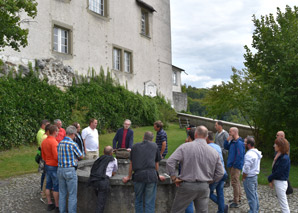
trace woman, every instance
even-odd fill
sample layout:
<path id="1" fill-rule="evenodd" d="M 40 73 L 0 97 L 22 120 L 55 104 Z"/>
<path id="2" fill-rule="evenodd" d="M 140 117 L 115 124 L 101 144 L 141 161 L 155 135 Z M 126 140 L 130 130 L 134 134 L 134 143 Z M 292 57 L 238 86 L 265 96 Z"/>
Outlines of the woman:
<path id="1" fill-rule="evenodd" d="M 289 151 L 289 145 L 288 141 L 284 138 L 277 138 L 275 141 L 274 147 L 275 149 L 276 155 L 273 162 L 272 169 L 272 174 L 268 177 L 269 185 L 272 189 L 274 184 L 277 196 L 282 212 L 282 213 L 286 213 L 290 212 L 286 194 L 286 192 L 288 185 L 287 181 L 289 176 L 290 164 L 290 160 L 288 155 Z"/>
<path id="2" fill-rule="evenodd" d="M 78 122 L 74 122 L 76 123 L 73 123 L 73 127 L 74 125 L 77 129 L 76 137 L 74 138 L 74 142 L 76 142 L 78 144 L 79 148 L 83 154 L 84 157 L 85 155 L 85 149 L 84 144 L 80 131 L 80 124 Z"/>

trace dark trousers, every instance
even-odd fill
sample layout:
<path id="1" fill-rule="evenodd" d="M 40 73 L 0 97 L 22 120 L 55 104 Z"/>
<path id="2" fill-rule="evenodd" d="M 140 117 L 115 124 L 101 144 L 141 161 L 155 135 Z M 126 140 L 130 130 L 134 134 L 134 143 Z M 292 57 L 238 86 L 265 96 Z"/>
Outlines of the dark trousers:
<path id="1" fill-rule="evenodd" d="M 108 194 L 110 190 L 110 183 L 108 178 L 100 181 L 97 181 L 94 186 L 95 186 L 95 193 L 97 197 L 96 213 L 103 213 L 104 211 L 105 205 L 107 200 Z"/>

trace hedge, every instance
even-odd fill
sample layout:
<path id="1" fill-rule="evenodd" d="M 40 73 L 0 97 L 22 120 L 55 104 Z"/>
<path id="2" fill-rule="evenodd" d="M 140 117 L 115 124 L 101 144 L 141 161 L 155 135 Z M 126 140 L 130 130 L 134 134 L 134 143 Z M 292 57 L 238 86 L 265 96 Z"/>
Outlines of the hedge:
<path id="1" fill-rule="evenodd" d="M 102 69 L 99 76 L 94 76 L 91 78 L 85 78 L 81 77 L 81 83 L 75 84 L 63 91 L 53 85 L 49 85 L 46 80 L 40 80 L 37 76 L 35 72 L 31 69 L 30 73 L 24 77 L 20 74 L 13 77 L 12 74 L 0 78 L 0 151 L 21 145 L 35 143 L 35 137 L 40 125 L 40 120 L 47 119 L 52 121 L 58 118 L 62 120 L 64 128 L 76 121 L 80 123 L 82 127 L 88 126 L 88 120 L 93 117 L 99 120 L 98 130 L 101 134 L 109 131 L 113 131 L 122 126 L 124 119 L 129 118 L 132 122 L 134 126 L 152 125 L 156 120 L 160 119 L 166 123 L 171 120 L 175 119 L 175 111 L 171 108 L 170 104 L 165 101 L 163 97 L 158 96 L 154 98 L 133 93 L 121 86 L 114 83 L 109 74 L 105 77 Z"/>

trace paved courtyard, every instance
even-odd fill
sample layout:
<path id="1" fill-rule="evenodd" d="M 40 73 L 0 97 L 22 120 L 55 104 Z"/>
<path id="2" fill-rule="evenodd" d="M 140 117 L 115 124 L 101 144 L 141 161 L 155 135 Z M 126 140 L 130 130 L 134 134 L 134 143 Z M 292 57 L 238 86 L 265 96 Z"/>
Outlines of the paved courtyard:
<path id="1" fill-rule="evenodd" d="M 46 205 L 42 203 L 39 199 L 40 197 L 39 190 L 40 174 L 36 173 L 21 176 L 0 181 L 0 213 L 20 213 L 18 212 L 26 213 L 41 213 L 46 212 Z M 271 212 L 281 212 L 276 198 L 275 191 L 269 188 L 269 186 L 259 186 L 260 212 L 264 213 Z M 294 194 L 288 196 L 289 203 L 291 212 L 298 212 L 298 189 L 294 189 Z M 238 213 L 247 212 L 249 208 L 244 194 L 240 208 L 236 209 L 230 209 L 229 212 L 232 213 Z M 232 199 L 232 187 L 228 187 L 230 188 L 225 188 L 225 196 L 226 200 Z M 209 205 L 210 206 L 209 211 L 211 213 L 215 213 L 217 209 L 215 205 L 210 200 Z"/>

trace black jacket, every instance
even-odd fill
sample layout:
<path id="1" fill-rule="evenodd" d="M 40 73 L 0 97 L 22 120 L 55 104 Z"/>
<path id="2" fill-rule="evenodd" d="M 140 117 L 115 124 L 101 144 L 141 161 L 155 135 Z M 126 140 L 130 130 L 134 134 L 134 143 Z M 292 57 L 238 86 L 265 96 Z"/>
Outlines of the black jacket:
<path id="1" fill-rule="evenodd" d="M 109 155 L 103 155 L 95 161 L 91 169 L 90 175 L 88 183 L 89 187 L 90 185 L 94 186 L 94 183 L 98 181 L 104 180 L 108 178 L 106 175 L 106 169 L 109 163 L 110 162 L 114 160 L 114 157 Z"/>

